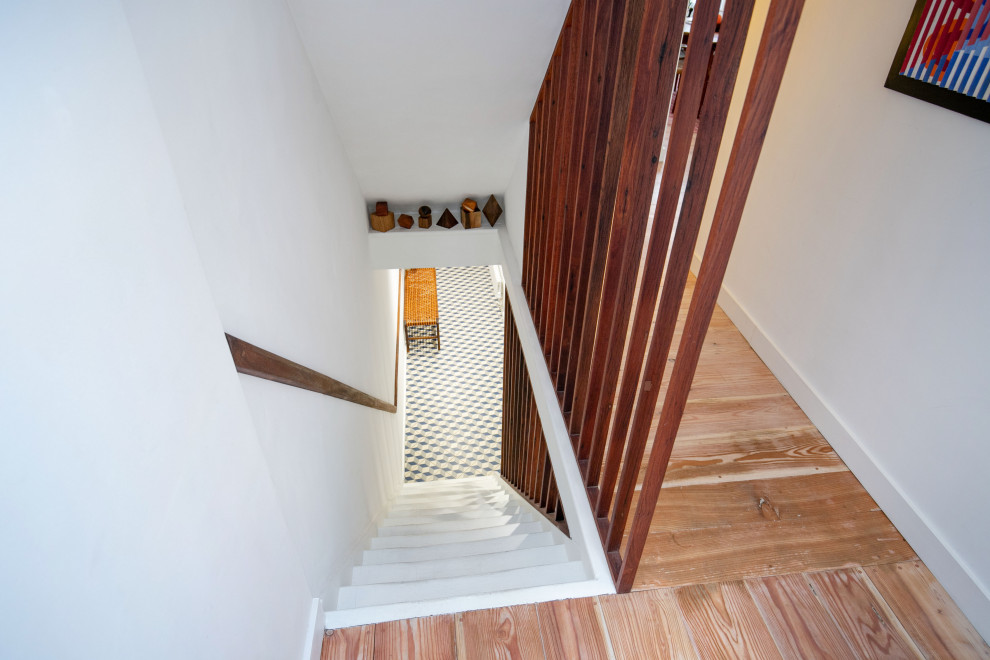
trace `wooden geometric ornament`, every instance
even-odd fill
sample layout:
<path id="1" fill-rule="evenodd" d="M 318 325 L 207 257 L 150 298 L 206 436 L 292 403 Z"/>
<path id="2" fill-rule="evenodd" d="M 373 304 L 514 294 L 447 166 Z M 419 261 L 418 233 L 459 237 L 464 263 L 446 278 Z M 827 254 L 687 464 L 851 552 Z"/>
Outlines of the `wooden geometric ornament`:
<path id="1" fill-rule="evenodd" d="M 440 227 L 447 228 L 451 228 L 457 226 L 457 221 L 453 215 L 449 210 L 445 208 L 444 212 L 441 217 L 437 223 Z"/>
<path id="2" fill-rule="evenodd" d="M 496 222 L 503 212 L 503 210 L 496 199 L 494 195 L 491 195 L 483 209 L 483 213 L 488 220 L 491 226 L 495 226 Z"/>

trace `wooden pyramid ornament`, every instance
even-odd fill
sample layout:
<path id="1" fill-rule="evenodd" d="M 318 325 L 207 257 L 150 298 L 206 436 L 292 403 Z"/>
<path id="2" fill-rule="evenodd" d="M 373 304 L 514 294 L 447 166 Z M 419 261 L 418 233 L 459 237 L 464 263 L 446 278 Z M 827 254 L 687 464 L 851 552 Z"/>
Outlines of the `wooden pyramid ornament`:
<path id="1" fill-rule="evenodd" d="M 449 210 L 445 208 L 444 212 L 441 217 L 437 223 L 440 226 L 446 228 L 451 228 L 457 226 L 457 221 L 453 215 Z"/>
<path id="2" fill-rule="evenodd" d="M 405 229 L 412 229 L 414 222 L 412 216 L 405 214 L 401 214 L 397 221 L 399 225 Z"/>
<path id="3" fill-rule="evenodd" d="M 494 195 L 491 195 L 488 200 L 483 209 L 483 213 L 488 220 L 491 226 L 495 225 L 497 220 L 502 215 L 503 210 L 496 199 Z"/>

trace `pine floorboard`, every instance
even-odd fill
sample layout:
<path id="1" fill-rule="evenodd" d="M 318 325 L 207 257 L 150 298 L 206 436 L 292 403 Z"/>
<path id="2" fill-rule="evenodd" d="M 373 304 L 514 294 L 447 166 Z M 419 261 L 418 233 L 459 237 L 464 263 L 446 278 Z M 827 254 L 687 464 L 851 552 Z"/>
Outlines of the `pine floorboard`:
<path id="1" fill-rule="evenodd" d="M 460 615 L 458 635 L 458 656 L 484 660 L 542 660 L 544 656 L 543 648 L 537 612 L 535 605 L 516 606 L 466 612 Z"/>

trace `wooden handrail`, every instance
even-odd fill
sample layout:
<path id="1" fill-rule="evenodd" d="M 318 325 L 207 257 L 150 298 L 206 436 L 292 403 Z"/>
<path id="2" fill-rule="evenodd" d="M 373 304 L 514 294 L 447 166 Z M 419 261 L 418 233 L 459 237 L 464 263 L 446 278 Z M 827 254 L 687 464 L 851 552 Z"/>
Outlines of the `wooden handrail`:
<path id="1" fill-rule="evenodd" d="M 303 366 L 225 333 L 237 372 L 312 391 L 390 413 L 397 412 L 396 405 L 379 399 L 316 371 Z"/>

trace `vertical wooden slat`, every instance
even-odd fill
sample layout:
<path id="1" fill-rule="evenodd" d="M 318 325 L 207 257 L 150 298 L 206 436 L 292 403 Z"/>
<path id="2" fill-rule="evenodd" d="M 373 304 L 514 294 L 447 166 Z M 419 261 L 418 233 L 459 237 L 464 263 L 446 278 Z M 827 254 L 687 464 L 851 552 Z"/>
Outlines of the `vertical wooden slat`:
<path id="1" fill-rule="evenodd" d="M 654 316 L 667 250 L 680 196 L 686 164 L 691 151 L 695 124 L 707 70 L 718 4 L 710 0 L 697 6 L 685 65 L 678 91 L 678 100 L 649 243 L 626 363 L 630 365 L 642 365 L 651 328 L 655 327 L 654 343 L 667 334 L 672 335 L 676 317 L 663 319 L 667 325 L 656 325 Z M 641 377 L 639 370 L 627 368 L 616 405 L 612 432 L 595 508 L 596 517 L 606 517 L 611 506 L 623 449 L 628 445 L 624 469 L 633 479 L 637 477 L 666 361 L 665 349 L 659 362 L 652 352 Z M 721 136 L 753 3 L 730 0 L 712 72 L 712 89 L 706 98 L 698 133 L 703 136 Z M 717 139 L 698 139 L 678 230 L 678 245 L 693 249 L 719 146 Z M 688 275 L 685 269 L 669 268 L 664 283 L 665 294 L 682 291 Z M 620 501 L 619 528 L 616 538 L 620 538 L 633 491 L 628 490 Z M 637 413 L 641 425 L 627 438 L 627 432 L 637 396 L 640 402 Z M 701 164 L 707 166 L 700 172 L 696 171 Z"/>
<path id="2" fill-rule="evenodd" d="M 547 206 L 551 194 L 550 185 L 551 164 L 553 163 L 555 147 L 555 134 L 557 111 L 557 98 L 560 79 L 560 43 L 553 59 L 554 70 L 549 82 L 549 86 L 545 109 L 546 115 L 546 134 L 544 138 L 544 162 L 541 169 L 540 190 L 540 199 L 536 214 L 536 243 L 538 251 L 533 274 L 533 317 L 541 343 L 545 337 L 539 320 L 543 303 L 542 287 L 547 256 Z"/>
<path id="3" fill-rule="evenodd" d="M 587 115 L 585 131 L 591 139 L 585 140 L 585 151 L 582 161 L 582 175 L 577 204 L 577 212 L 583 237 L 575 252 L 576 264 L 572 259 L 572 266 L 578 270 L 571 314 L 571 332 L 562 406 L 565 413 L 571 413 L 574 407 L 576 383 L 578 379 L 581 343 L 586 316 L 588 283 L 590 277 L 594 245 L 597 235 L 595 228 L 601 193 L 601 181 L 603 176 L 614 102 L 626 10 L 626 0 L 601 3 L 597 21 L 600 27 L 596 35 L 595 68 L 592 74 L 592 105 L 596 110 Z M 579 409 L 570 416 L 571 421 L 581 416 L 583 409 Z"/>
<path id="4" fill-rule="evenodd" d="M 592 371 L 593 359 L 596 349 L 596 337 L 608 247 L 623 155 L 622 151 L 630 116 L 631 89 L 634 81 L 635 63 L 639 48 L 645 0 L 628 0 L 623 21 L 623 31 L 608 136 L 598 209 L 596 213 L 594 238 L 585 306 L 585 317 L 580 345 L 574 405 L 571 420 L 571 433 L 578 432 L 593 422 L 599 412 L 595 406 L 600 388 L 601 370 Z M 578 440 L 577 452 L 579 460 L 586 459 L 589 448 L 588 438 L 582 435 Z"/>
<path id="5" fill-rule="evenodd" d="M 557 386 L 565 413 L 570 413 L 576 358 L 574 346 L 575 319 L 582 302 L 582 282 L 586 284 L 586 270 L 583 258 L 588 230 L 588 206 L 591 193 L 591 177 L 597 168 L 598 126 L 605 98 L 611 99 L 611 95 L 602 93 L 606 84 L 605 67 L 610 58 L 608 51 L 612 14 L 617 3 L 601 0 L 595 3 L 595 14 L 592 25 L 593 29 L 588 46 L 587 76 L 584 80 L 584 113 L 577 129 L 581 131 L 580 152 L 576 155 L 574 186 L 568 193 L 573 227 L 566 265 L 565 297 L 561 319 L 561 342 L 556 369 L 558 374 Z"/>
<path id="6" fill-rule="evenodd" d="M 541 330 L 544 353 L 549 354 L 553 339 L 551 318 L 553 314 L 557 259 L 563 226 L 560 211 L 561 196 L 559 192 L 571 137 L 573 77 L 572 57 L 580 11 L 580 3 L 572 3 L 561 41 L 560 70 L 557 91 L 557 118 L 554 130 L 554 142 L 550 164 L 550 183 L 545 218 L 545 243 L 546 255 L 541 283 L 541 302 L 537 325 Z"/>
<path id="7" fill-rule="evenodd" d="M 529 239 L 532 247 L 529 258 L 529 273 L 524 285 L 530 312 L 535 314 L 536 304 L 535 290 L 539 260 L 542 249 L 542 244 L 540 240 L 540 224 L 534 220 L 541 216 L 543 195 L 545 188 L 543 182 L 546 166 L 546 151 L 549 139 L 549 118 L 550 98 L 552 87 L 553 68 L 555 60 L 551 58 L 537 105 L 538 115 L 538 133 L 536 141 L 537 160 L 533 178 L 534 188 L 532 215 L 527 216 L 535 221 L 525 223 L 531 225 Z"/>
<path id="8" fill-rule="evenodd" d="M 563 67 L 564 41 L 569 32 L 569 21 L 565 21 L 554 57 L 554 72 L 550 82 L 545 160 L 543 168 L 541 202 L 537 217 L 538 243 L 540 247 L 540 253 L 537 263 L 534 283 L 535 309 L 533 318 L 542 343 L 546 341 L 545 329 L 543 325 L 543 311 L 546 303 L 545 288 L 549 258 L 550 216 L 549 208 L 552 202 L 554 191 L 552 187 L 553 167 L 558 149 L 557 128 L 561 106 L 560 99 L 564 74 Z"/>
<path id="9" fill-rule="evenodd" d="M 630 591 L 640 561 L 667 465 L 706 333 L 731 252 L 798 23 L 804 0 L 775 0 L 770 8 L 732 150 L 700 271 L 689 309 L 670 382 L 654 440 L 626 551 L 617 580 L 617 589 L 621 592 Z"/>
<path id="10" fill-rule="evenodd" d="M 534 181 L 535 171 L 537 136 L 538 129 L 537 120 L 540 102 L 538 98 L 533 110 L 531 119 L 529 123 L 526 195 L 525 204 L 525 217 L 532 217 L 533 210 L 535 187 Z M 522 281 L 525 285 L 529 277 L 529 258 L 533 248 L 533 242 L 530 236 L 532 229 L 531 223 L 526 223 L 524 229 L 522 271 Z"/>
<path id="11" fill-rule="evenodd" d="M 598 0 L 582 0 L 583 7 L 580 16 L 580 37 L 572 67 L 575 73 L 574 102 L 570 127 L 572 138 L 564 172 L 565 182 L 563 186 L 561 220 L 565 232 L 558 258 L 558 275 L 556 279 L 555 307 L 552 320 L 554 341 L 551 347 L 550 370 L 555 376 L 555 388 L 562 392 L 565 375 L 561 362 L 562 354 L 565 354 L 570 340 L 569 323 L 565 323 L 565 310 L 568 298 L 573 294 L 574 273 L 570 269 L 573 246 L 578 230 L 575 209 L 576 191 L 580 176 L 580 162 L 585 135 L 582 129 L 588 107 L 590 81 L 598 4 Z"/>
<path id="12" fill-rule="evenodd" d="M 550 211 L 549 244 L 549 255 L 547 277 L 544 284 L 546 301 L 544 309 L 544 322 L 546 329 L 544 348 L 551 376 L 556 377 L 551 357 L 557 343 L 555 320 L 559 288 L 560 259 L 561 249 L 569 234 L 568 220 L 565 215 L 565 195 L 561 194 L 566 188 L 569 173 L 572 146 L 575 141 L 573 130 L 577 100 L 575 93 L 578 79 L 584 9 L 584 0 L 576 0 L 571 6 L 572 23 L 564 45 L 564 75 L 562 96 L 561 121 L 557 134 L 559 143 L 556 160 L 553 165 L 553 198 Z"/>
<path id="13" fill-rule="evenodd" d="M 596 353 L 592 374 L 595 385 L 589 389 L 588 405 L 597 408 L 597 415 L 587 415 L 581 431 L 583 444 L 587 434 L 588 463 L 585 469 L 586 484 L 591 488 L 597 485 L 618 377 L 626 344 L 627 332 L 655 180 L 661 152 L 683 30 L 683 19 L 687 9 L 687 1 L 650 0 L 646 3 L 644 25 L 662 27 L 644 31 L 636 62 L 636 74 L 632 94 L 629 126 L 627 131 L 611 235 L 599 322 L 598 345 L 605 349 Z M 714 15 L 710 31 L 714 33 Z"/>

